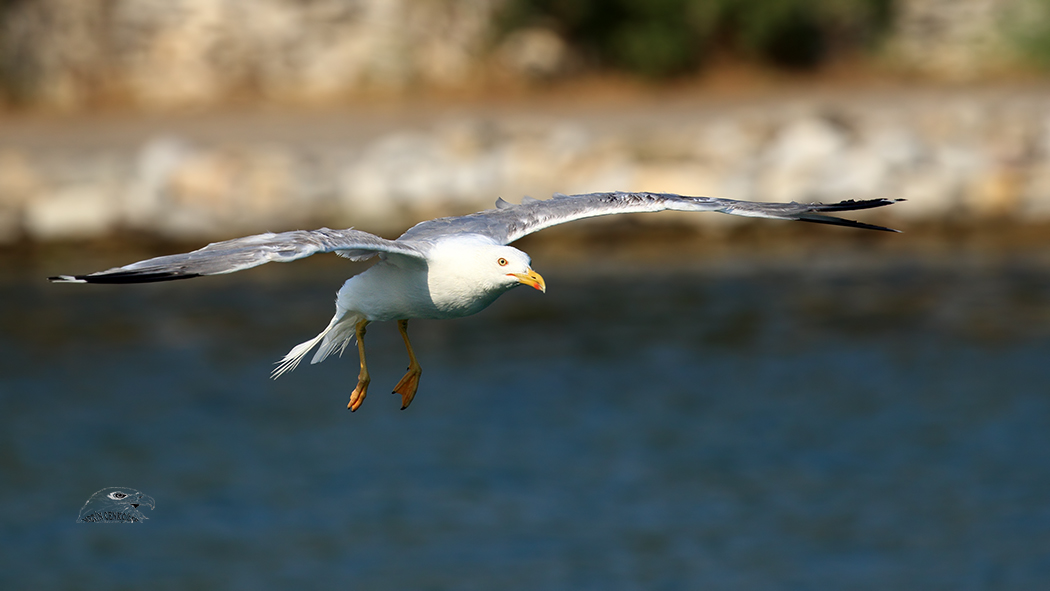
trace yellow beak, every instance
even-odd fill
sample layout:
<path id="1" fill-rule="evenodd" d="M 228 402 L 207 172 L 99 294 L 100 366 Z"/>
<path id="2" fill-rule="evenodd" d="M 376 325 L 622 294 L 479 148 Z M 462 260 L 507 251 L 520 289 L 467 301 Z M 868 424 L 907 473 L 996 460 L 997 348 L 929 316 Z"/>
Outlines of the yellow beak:
<path id="1" fill-rule="evenodd" d="M 508 274 L 518 279 L 519 282 L 525 285 L 532 287 L 545 293 L 545 282 L 541 275 L 530 269 L 527 273 L 512 273 Z"/>

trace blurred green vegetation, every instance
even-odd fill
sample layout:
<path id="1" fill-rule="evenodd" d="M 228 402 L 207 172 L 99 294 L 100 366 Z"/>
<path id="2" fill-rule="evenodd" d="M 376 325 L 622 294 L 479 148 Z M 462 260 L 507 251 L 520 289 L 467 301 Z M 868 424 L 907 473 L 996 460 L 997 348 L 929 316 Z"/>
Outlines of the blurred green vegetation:
<path id="1" fill-rule="evenodd" d="M 507 31 L 530 26 L 546 26 L 558 32 L 588 61 L 601 68 L 621 69 L 654 77 L 672 76 L 696 70 L 714 55 L 727 55 L 790 69 L 807 69 L 816 67 L 833 57 L 870 51 L 890 28 L 893 0 L 510 0 L 500 16 L 499 29 Z"/>
<path id="2" fill-rule="evenodd" d="M 1044 70 L 1050 70 L 1050 0 L 1028 0 L 1023 2 L 1017 2 L 1007 11 L 1003 20 L 1004 30 L 1007 37 L 1014 45 L 1024 59 Z"/>

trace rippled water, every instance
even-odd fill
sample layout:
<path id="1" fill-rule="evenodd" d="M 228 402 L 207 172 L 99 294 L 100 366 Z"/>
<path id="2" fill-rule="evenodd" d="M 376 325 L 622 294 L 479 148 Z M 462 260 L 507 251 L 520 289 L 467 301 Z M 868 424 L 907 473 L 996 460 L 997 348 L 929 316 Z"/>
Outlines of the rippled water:
<path id="1" fill-rule="evenodd" d="M 814 270 L 805 264 L 629 273 L 547 271 L 548 295 L 517 289 L 475 318 L 411 326 L 424 371 L 421 392 L 406 412 L 388 392 L 407 363 L 394 325 L 373 324 L 368 336 L 373 391 L 357 414 L 344 410 L 357 373 L 353 355 L 302 368 L 274 382 L 267 377 L 275 359 L 325 326 L 346 263 L 332 259 L 171 284 L 122 287 L 50 285 L 40 279 L 46 273 L 93 270 L 94 266 L 16 272 L 0 282 L 0 471 L 0 584 L 3 588 L 308 589 L 1034 589 L 1050 586 L 1050 267 L 1036 263 L 939 264 L 910 261 L 848 261 Z M 106 486 L 131 486 L 157 499 L 144 525 L 74 524 L 90 494 Z"/>

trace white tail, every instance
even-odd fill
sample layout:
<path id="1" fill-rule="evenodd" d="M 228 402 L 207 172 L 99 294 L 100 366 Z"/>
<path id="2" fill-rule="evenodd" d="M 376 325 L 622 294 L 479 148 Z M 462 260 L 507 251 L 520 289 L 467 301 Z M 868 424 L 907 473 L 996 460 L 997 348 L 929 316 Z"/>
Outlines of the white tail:
<path id="1" fill-rule="evenodd" d="M 310 364 L 315 364 L 320 362 L 337 350 L 340 357 L 351 340 L 355 337 L 357 325 L 363 318 L 355 314 L 345 317 L 329 329 L 326 334 L 318 335 L 324 337 L 319 348 L 312 359 Z"/>
<path id="2" fill-rule="evenodd" d="M 319 363 L 338 348 L 340 355 L 355 334 L 356 325 L 362 318 L 355 314 L 344 317 L 337 313 L 323 331 L 315 337 L 294 347 L 286 356 L 279 361 L 271 376 L 274 380 L 288 371 L 294 370 L 308 352 L 321 342 L 321 346 L 310 363 Z"/>

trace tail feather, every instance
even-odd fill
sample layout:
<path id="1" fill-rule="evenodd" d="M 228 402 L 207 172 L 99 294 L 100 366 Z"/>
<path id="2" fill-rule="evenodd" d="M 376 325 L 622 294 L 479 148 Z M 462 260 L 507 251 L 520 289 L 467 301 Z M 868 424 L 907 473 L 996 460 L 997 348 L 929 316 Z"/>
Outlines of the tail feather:
<path id="1" fill-rule="evenodd" d="M 321 347 L 315 355 L 311 363 L 317 363 L 329 355 L 335 348 L 340 347 L 340 354 L 354 334 L 354 329 L 359 319 L 355 314 L 345 318 L 337 314 L 332 319 L 326 328 L 315 337 L 296 346 L 278 362 L 277 366 L 271 374 L 271 378 L 275 379 L 287 372 L 295 369 L 305 356 L 316 346 L 320 343 Z"/>
<path id="2" fill-rule="evenodd" d="M 356 314 L 343 319 L 334 325 L 318 337 L 323 337 L 321 344 L 311 361 L 312 365 L 320 362 L 336 351 L 341 356 L 346 347 L 355 336 L 356 332 L 356 326 L 361 319 Z"/>

